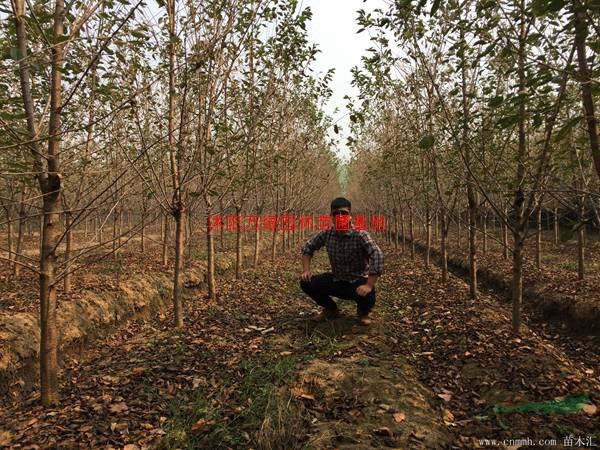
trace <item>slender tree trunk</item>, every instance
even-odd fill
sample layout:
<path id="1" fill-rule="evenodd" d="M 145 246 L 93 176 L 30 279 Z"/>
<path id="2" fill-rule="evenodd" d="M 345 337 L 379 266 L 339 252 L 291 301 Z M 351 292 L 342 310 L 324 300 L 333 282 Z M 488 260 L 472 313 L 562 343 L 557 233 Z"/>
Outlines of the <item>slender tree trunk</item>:
<path id="1" fill-rule="evenodd" d="M 168 214 L 164 214 L 162 222 L 162 265 L 167 268 L 168 262 L 168 253 L 169 231 L 169 218 Z"/>
<path id="2" fill-rule="evenodd" d="M 514 201 L 515 224 L 513 234 L 514 239 L 512 281 L 512 332 L 519 335 L 521 323 L 521 314 L 523 287 L 523 249 L 525 241 L 525 234 L 528 215 L 525 214 L 525 200 L 523 188 L 526 174 L 525 160 L 526 156 L 525 105 L 525 99 L 519 99 L 518 119 L 518 144 L 516 186 Z M 525 0 L 520 0 L 520 24 L 518 58 L 517 63 L 518 85 L 519 92 L 526 92 L 525 63 L 526 30 L 525 15 Z"/>
<path id="3" fill-rule="evenodd" d="M 524 243 L 522 238 L 518 232 L 513 233 L 514 241 L 513 257 L 512 278 L 512 296 L 513 300 L 512 307 L 512 326 L 513 332 L 518 334 L 520 330 L 521 318 L 521 309 L 523 290 L 523 251 Z"/>
<path id="4" fill-rule="evenodd" d="M 538 204 L 537 211 L 537 218 L 536 241 L 536 249 L 535 258 L 536 268 L 539 269 L 541 268 L 542 241 L 542 206 Z"/>
<path id="5" fill-rule="evenodd" d="M 259 224 L 256 228 L 254 232 L 254 249 L 253 262 L 253 266 L 255 269 L 258 265 L 260 254 L 261 235 L 260 230 L 260 221 Z M 258 206 L 257 211 L 257 215 L 260 219 L 262 212 L 262 208 Z"/>
<path id="6" fill-rule="evenodd" d="M 414 220 L 412 207 L 409 207 L 409 229 L 411 245 L 411 260 L 415 260 L 415 245 L 414 224 Z"/>
<path id="7" fill-rule="evenodd" d="M 181 280 L 180 281 L 184 256 L 185 243 L 186 209 L 180 204 L 175 211 L 175 252 L 173 280 L 173 295 L 174 317 L 174 324 L 176 328 L 183 328 L 184 324 L 183 315 Z"/>
<path id="8" fill-rule="evenodd" d="M 277 218 L 274 229 L 272 234 L 271 251 L 271 261 L 274 262 L 275 258 L 277 242 L 277 233 L 279 226 L 278 227 L 279 221 L 279 190 L 280 189 L 276 188 L 277 190 L 276 194 L 276 198 L 275 213 Z"/>
<path id="9" fill-rule="evenodd" d="M 145 253 L 145 231 L 146 225 L 145 221 L 146 209 L 146 205 L 144 204 L 142 208 L 141 225 L 141 235 L 140 250 L 142 254 Z"/>
<path id="10" fill-rule="evenodd" d="M 503 220 L 502 225 L 502 230 L 503 252 L 503 258 L 507 261 L 509 257 L 508 236 L 508 227 L 507 225 Z M 504 216 L 508 219 L 508 212 L 506 208 L 505 208 L 504 212 Z"/>
<path id="11" fill-rule="evenodd" d="M 69 294 L 71 290 L 72 283 L 71 266 L 72 240 L 72 215 L 71 211 L 66 211 L 65 216 L 65 220 L 66 234 L 65 238 L 66 242 L 66 246 L 64 258 L 65 258 L 65 275 L 63 280 L 64 286 L 64 290 L 65 294 Z"/>
<path id="12" fill-rule="evenodd" d="M 556 206 L 555 205 L 553 214 L 554 234 L 554 240 L 555 246 L 558 246 L 559 242 L 559 237 L 560 233 L 559 228 L 558 207 Z"/>
<path id="13" fill-rule="evenodd" d="M 236 279 L 241 279 L 241 274 L 243 261 L 242 242 L 242 228 L 243 227 L 239 226 L 236 232 L 236 256 L 235 271 L 235 275 Z M 236 206 L 235 210 L 236 212 L 236 216 L 240 217 L 242 213 L 242 209 L 240 206 Z"/>
<path id="14" fill-rule="evenodd" d="M 406 240 L 405 229 L 405 225 L 404 208 L 402 208 L 400 213 L 401 215 L 400 219 L 401 221 L 401 226 L 402 246 L 402 253 L 405 253 L 406 249 Z"/>
<path id="15" fill-rule="evenodd" d="M 186 231 L 185 236 L 186 248 L 185 255 L 183 267 L 184 269 L 189 265 L 192 258 L 193 242 L 193 230 L 194 232 L 192 213 L 189 209 L 186 215 L 186 228 L 185 226 Z"/>
<path id="16" fill-rule="evenodd" d="M 488 234 L 487 223 L 488 213 L 486 209 L 483 213 L 482 217 L 483 247 L 482 251 L 484 255 L 486 255 L 488 250 Z"/>
<path id="17" fill-rule="evenodd" d="M 17 235 L 17 239 L 15 251 L 15 261 L 16 261 L 13 265 L 13 278 L 17 278 L 20 274 L 21 265 L 16 262 L 20 259 L 21 253 L 23 249 L 23 239 L 25 222 L 27 218 L 26 217 L 25 193 L 26 191 L 25 186 L 22 187 L 20 202 L 19 207 L 19 218 Z"/>
<path id="18" fill-rule="evenodd" d="M 393 240 L 395 249 L 397 250 L 399 246 L 399 236 L 398 238 L 399 230 L 398 215 L 396 210 L 394 207 L 394 225 Z"/>
<path id="19" fill-rule="evenodd" d="M 425 263 L 425 267 L 428 268 L 430 267 L 431 239 L 432 241 L 432 219 L 429 207 L 427 207 L 426 212 L 426 242 Z"/>
<path id="20" fill-rule="evenodd" d="M 477 275 L 477 230 L 476 225 L 477 203 L 473 189 L 470 189 L 469 199 L 469 259 L 470 281 L 470 299 L 476 299 L 478 294 L 477 289 L 478 284 Z"/>
<path id="21" fill-rule="evenodd" d="M 585 280 L 585 225 L 579 227 L 577 234 L 578 267 L 578 280 Z M 584 195 L 580 196 L 579 195 L 578 208 L 579 221 L 585 221 L 585 196 Z"/>
<path id="22" fill-rule="evenodd" d="M 586 41 L 588 33 L 587 16 L 586 5 L 579 0 L 573 0 L 575 40 L 579 70 L 579 79 L 581 90 L 582 102 L 585 115 L 590 146 L 593 160 L 597 175 L 600 177 L 600 146 L 597 127 L 592 89 L 592 82 L 588 65 L 586 50 Z"/>
<path id="23" fill-rule="evenodd" d="M 7 222 L 6 230 L 7 236 L 7 255 L 9 262 L 13 257 L 13 235 L 12 212 L 12 205 L 9 204 L 5 209 Z"/>
<path id="24" fill-rule="evenodd" d="M 209 199 L 206 199 L 207 227 L 206 238 L 207 236 L 207 275 L 208 295 L 209 301 L 216 301 L 216 290 L 215 267 L 215 259 L 214 236 L 213 230 L 210 225 L 210 218 L 212 214 L 212 206 Z"/>
<path id="25" fill-rule="evenodd" d="M 467 196 L 469 212 L 469 252 L 470 284 L 470 299 L 477 299 L 477 222 L 477 216 L 478 204 L 475 191 L 475 182 L 471 170 L 471 150 L 468 144 L 469 122 L 469 110 L 467 102 L 467 82 L 465 52 L 466 45 L 464 25 L 461 25 L 460 32 L 460 37 L 462 53 L 461 57 L 462 61 L 461 68 L 462 112 L 462 145 L 464 146 L 465 158 L 465 163 L 467 167 Z"/>
<path id="26" fill-rule="evenodd" d="M 442 281 L 445 285 L 448 281 L 448 256 L 447 245 L 448 229 L 449 231 L 447 216 L 445 209 L 441 214 L 441 253 L 442 275 Z"/>

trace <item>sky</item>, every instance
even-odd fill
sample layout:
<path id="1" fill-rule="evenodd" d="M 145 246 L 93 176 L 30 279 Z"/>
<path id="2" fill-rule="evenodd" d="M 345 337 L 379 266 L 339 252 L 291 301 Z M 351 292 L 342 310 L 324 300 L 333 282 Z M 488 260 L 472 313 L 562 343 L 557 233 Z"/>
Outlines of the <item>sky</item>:
<path id="1" fill-rule="evenodd" d="M 342 98 L 346 95 L 354 96 L 358 93 L 351 85 L 352 77 L 350 71 L 353 66 L 360 65 L 362 56 L 367 48 L 371 47 L 368 31 L 357 34 L 359 27 L 356 23 L 357 10 L 362 9 L 369 11 L 377 7 L 385 8 L 384 0 L 301 0 L 303 7 L 310 7 L 313 13 L 313 17 L 308 29 L 310 41 L 317 44 L 320 51 L 313 67 L 317 72 L 325 73 L 330 67 L 336 70 L 330 86 L 334 92 L 326 107 L 326 111 L 340 127 L 340 132 L 337 136 L 338 143 L 337 154 L 346 160 L 350 155 L 350 151 L 345 145 L 349 124 L 346 108 L 346 101 Z"/>

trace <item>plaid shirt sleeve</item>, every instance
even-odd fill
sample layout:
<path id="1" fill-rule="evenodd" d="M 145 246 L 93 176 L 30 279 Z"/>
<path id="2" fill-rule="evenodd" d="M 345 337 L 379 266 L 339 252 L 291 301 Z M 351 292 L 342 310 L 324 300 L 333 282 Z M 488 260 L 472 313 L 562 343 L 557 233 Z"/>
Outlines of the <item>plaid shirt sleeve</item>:
<path id="1" fill-rule="evenodd" d="M 369 275 L 380 275 L 383 273 L 384 259 L 384 255 L 382 251 L 372 238 L 369 233 L 365 231 L 361 235 L 364 247 L 369 258 Z"/>
<path id="2" fill-rule="evenodd" d="M 306 242 L 301 251 L 302 255 L 307 255 L 312 256 L 316 250 L 321 249 L 325 244 L 327 231 L 323 230 L 318 233 Z"/>

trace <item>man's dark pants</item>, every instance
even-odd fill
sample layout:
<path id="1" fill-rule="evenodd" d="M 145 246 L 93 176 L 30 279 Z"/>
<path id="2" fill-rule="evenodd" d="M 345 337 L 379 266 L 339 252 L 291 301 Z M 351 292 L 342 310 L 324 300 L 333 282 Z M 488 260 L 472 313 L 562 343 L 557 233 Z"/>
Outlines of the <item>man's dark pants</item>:
<path id="1" fill-rule="evenodd" d="M 309 282 L 302 280 L 300 282 L 301 289 L 319 305 L 328 309 L 335 309 L 336 303 L 332 300 L 331 296 L 338 298 L 350 300 L 354 300 L 357 304 L 358 309 L 362 312 L 369 312 L 373 307 L 375 303 L 375 288 L 367 296 L 361 296 L 356 293 L 356 288 L 361 285 L 367 283 L 367 277 L 361 277 L 357 280 L 352 282 L 341 280 L 334 280 L 332 273 L 325 273 L 312 276 Z"/>

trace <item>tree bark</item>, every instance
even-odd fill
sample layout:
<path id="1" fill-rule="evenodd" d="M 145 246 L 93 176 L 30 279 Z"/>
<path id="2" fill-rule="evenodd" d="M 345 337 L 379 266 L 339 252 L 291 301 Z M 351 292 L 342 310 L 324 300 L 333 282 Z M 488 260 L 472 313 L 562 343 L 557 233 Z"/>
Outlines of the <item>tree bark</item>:
<path id="1" fill-rule="evenodd" d="M 236 231 L 236 256 L 235 271 L 235 275 L 236 279 L 241 279 L 241 275 L 243 260 L 242 262 L 243 257 L 242 244 L 242 226 L 240 225 Z M 236 216 L 241 218 L 242 209 L 239 205 L 235 207 Z"/>
<path id="2" fill-rule="evenodd" d="M 600 148 L 592 89 L 592 83 L 586 53 L 586 41 L 588 33 L 586 6 L 579 0 L 573 0 L 575 38 L 575 43 L 577 54 L 582 103 L 585 114 L 587 129 L 592 156 L 597 175 L 600 179 Z"/>
<path id="3" fill-rule="evenodd" d="M 174 212 L 175 224 L 175 252 L 173 280 L 173 296 L 174 318 L 174 324 L 176 328 L 183 328 L 184 326 L 183 314 L 181 280 L 180 281 L 184 256 L 185 242 L 185 227 L 186 211 L 184 207 L 180 205 Z"/>
<path id="4" fill-rule="evenodd" d="M 578 280 L 585 280 L 585 225 L 581 225 L 577 232 L 577 242 L 578 264 Z M 578 210 L 579 220 L 584 223 L 585 219 L 585 196 L 581 195 L 578 199 Z"/>
<path id="5" fill-rule="evenodd" d="M 535 258 L 536 268 L 539 269 L 541 268 L 542 241 L 542 207 L 540 203 L 537 208 L 537 216 L 536 214 L 537 219 L 536 240 L 536 249 Z"/>
<path id="6" fill-rule="evenodd" d="M 215 258 L 214 235 L 213 229 L 210 225 L 210 218 L 212 215 L 212 205 L 210 199 L 206 198 L 207 228 L 206 236 L 207 238 L 207 274 L 208 296 L 210 301 L 216 301 L 216 291 L 215 268 Z"/>

